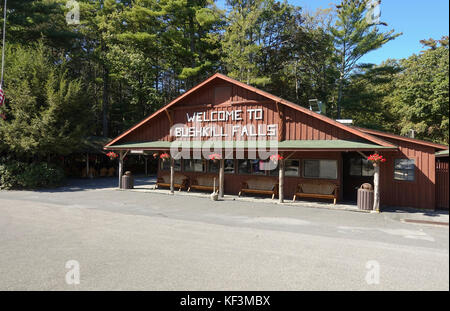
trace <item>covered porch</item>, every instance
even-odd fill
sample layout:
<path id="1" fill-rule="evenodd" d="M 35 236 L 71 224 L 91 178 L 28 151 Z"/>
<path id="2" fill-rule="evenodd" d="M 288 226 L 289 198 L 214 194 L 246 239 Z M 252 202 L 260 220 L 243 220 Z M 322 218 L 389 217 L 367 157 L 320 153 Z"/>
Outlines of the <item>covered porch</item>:
<path id="1" fill-rule="evenodd" d="M 214 148 L 206 142 L 188 142 L 188 150 L 181 150 L 173 147 L 172 142 L 164 141 L 130 143 L 112 146 L 108 149 L 119 151 L 119 170 L 123 174 L 123 164 L 120 159 L 130 152 L 140 150 L 147 154 L 153 154 L 158 164 L 157 182 L 168 187 L 159 187 L 170 193 L 179 192 L 209 194 L 215 190 L 223 200 L 225 195 L 260 200 L 272 200 L 283 203 L 296 201 L 314 204 L 333 204 L 354 206 L 357 189 L 363 182 L 368 182 L 375 186 L 376 171 L 366 159 L 369 154 L 382 151 L 388 152 L 391 148 L 363 142 L 339 140 L 319 141 L 299 141 L 278 141 L 277 155 L 281 157 L 276 163 L 271 163 L 269 150 L 266 158 L 261 157 L 256 147 L 249 141 L 235 141 L 228 145 L 223 141 L 214 143 Z M 242 191 L 251 183 L 265 191 Z M 208 156 L 213 153 L 222 156 L 217 160 L 210 160 Z M 165 161 L 160 158 L 161 154 L 167 154 L 171 157 Z M 194 187 L 202 183 L 206 187 Z M 265 142 L 267 150 L 269 142 Z"/>

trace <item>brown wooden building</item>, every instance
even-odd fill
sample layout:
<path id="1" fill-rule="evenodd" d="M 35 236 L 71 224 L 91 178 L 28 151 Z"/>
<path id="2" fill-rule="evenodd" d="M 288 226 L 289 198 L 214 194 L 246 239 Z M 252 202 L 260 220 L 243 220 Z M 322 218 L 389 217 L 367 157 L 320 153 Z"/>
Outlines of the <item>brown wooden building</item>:
<path id="1" fill-rule="evenodd" d="M 325 116 L 220 74 L 215 74 L 148 117 L 108 143 L 104 149 L 119 151 L 122 159 L 129 150 L 142 150 L 146 152 L 168 152 L 177 143 L 180 158 L 160 163 L 158 173 L 160 179 L 168 174 L 172 166 L 173 173 L 186 177 L 188 183 L 203 177 L 216 177 L 225 193 L 238 194 L 247 181 L 259 180 L 262 185 L 272 182 L 279 183 L 276 195 L 291 199 L 300 184 L 336 184 L 338 201 L 356 200 L 357 189 L 363 183 L 373 183 L 374 169 L 365 156 L 375 152 L 382 154 L 388 160 L 380 166 L 379 187 L 381 205 L 436 209 L 436 168 L 435 153 L 444 150 L 449 150 L 447 146 L 376 131 L 344 125 Z M 277 153 L 284 157 L 278 169 L 269 169 L 263 165 L 267 161 L 256 148 L 259 139 L 259 146 L 277 142 Z M 208 159 L 210 153 L 220 153 L 224 159 L 218 164 Z"/>

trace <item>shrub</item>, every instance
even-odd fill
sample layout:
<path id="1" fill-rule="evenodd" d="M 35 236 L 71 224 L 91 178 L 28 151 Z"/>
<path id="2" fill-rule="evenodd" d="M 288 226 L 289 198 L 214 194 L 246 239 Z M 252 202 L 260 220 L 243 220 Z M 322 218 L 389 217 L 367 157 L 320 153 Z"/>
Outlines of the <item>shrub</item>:
<path id="1" fill-rule="evenodd" d="M 64 173 L 61 168 L 44 162 L 38 163 L 27 163 L 15 161 L 7 161 L 9 162 L 0 163 L 0 189 L 30 189 L 52 187 L 60 186 L 64 180 Z"/>

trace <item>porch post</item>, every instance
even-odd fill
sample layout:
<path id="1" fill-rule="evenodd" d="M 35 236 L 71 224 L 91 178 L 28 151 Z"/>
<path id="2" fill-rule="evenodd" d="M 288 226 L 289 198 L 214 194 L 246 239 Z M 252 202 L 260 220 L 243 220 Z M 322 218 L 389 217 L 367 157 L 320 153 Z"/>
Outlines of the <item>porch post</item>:
<path id="1" fill-rule="evenodd" d="M 118 171 L 119 181 L 119 189 L 123 188 L 122 187 L 122 183 L 123 167 L 123 163 L 124 153 L 122 149 L 119 153 L 119 167 Z"/>
<path id="2" fill-rule="evenodd" d="M 174 161 L 173 157 L 170 157 L 170 193 L 173 194 L 174 192 Z"/>
<path id="3" fill-rule="evenodd" d="M 380 210 L 380 202 L 379 183 L 380 168 L 379 164 L 374 164 L 374 201 L 373 210 L 379 212 Z"/>
<path id="4" fill-rule="evenodd" d="M 220 159 L 219 177 L 219 197 L 222 198 L 224 197 L 224 159 Z"/>
<path id="5" fill-rule="evenodd" d="M 278 162 L 279 166 L 279 188 L 278 192 L 279 198 L 279 203 L 284 203 L 284 176 L 285 172 L 284 163 L 284 159 L 280 159 Z"/>

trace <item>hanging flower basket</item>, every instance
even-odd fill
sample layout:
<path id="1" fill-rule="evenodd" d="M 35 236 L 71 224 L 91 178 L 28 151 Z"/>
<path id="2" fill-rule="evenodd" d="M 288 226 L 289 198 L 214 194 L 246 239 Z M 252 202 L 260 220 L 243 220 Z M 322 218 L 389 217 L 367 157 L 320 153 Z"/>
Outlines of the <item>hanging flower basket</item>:
<path id="1" fill-rule="evenodd" d="M 216 153 L 212 154 L 210 154 L 209 157 L 209 159 L 215 162 L 216 162 L 221 159 L 222 159 L 221 155 Z"/>
<path id="2" fill-rule="evenodd" d="M 378 164 L 386 162 L 386 157 L 385 159 L 382 155 L 375 153 L 376 154 L 371 154 L 367 159 L 372 163 L 375 168 Z"/>
<path id="3" fill-rule="evenodd" d="M 163 153 L 159 156 L 161 160 L 166 161 L 170 159 L 170 155 L 167 153 Z"/>
<path id="4" fill-rule="evenodd" d="M 275 163 L 276 163 L 280 160 L 282 160 L 285 158 L 279 154 L 275 154 L 277 155 L 272 155 L 270 156 L 270 160 Z"/>
<path id="5" fill-rule="evenodd" d="M 112 152 L 108 152 L 106 155 L 110 158 L 108 159 L 113 160 L 117 158 L 118 156 L 119 155 L 115 153 L 111 151 Z"/>

